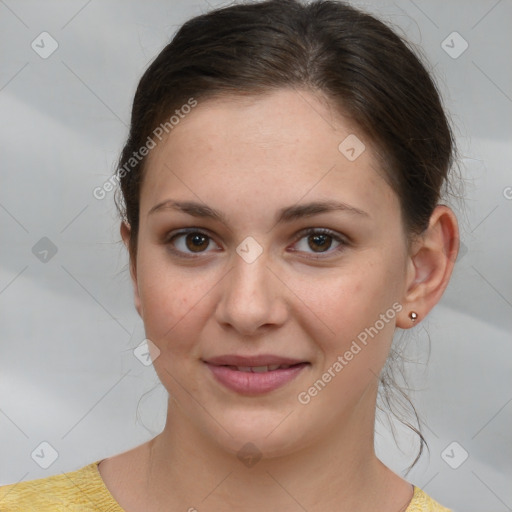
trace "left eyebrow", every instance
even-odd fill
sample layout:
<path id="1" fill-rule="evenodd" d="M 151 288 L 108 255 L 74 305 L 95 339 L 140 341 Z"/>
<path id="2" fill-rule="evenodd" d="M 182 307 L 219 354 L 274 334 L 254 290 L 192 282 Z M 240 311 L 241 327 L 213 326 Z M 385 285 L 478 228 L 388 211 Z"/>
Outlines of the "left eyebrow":
<path id="1" fill-rule="evenodd" d="M 276 223 L 288 222 L 302 218 L 333 211 L 340 211 L 362 216 L 369 217 L 368 213 L 360 209 L 342 202 L 334 201 L 318 201 L 300 205 L 295 205 L 284 208 L 279 211 L 277 218 Z"/>
<path id="2" fill-rule="evenodd" d="M 294 205 L 283 208 L 278 211 L 276 218 L 276 224 L 293 221 L 302 218 L 335 211 L 340 211 L 359 216 L 369 217 L 368 213 L 360 209 L 342 202 L 334 201 L 318 201 L 300 205 Z M 196 217 L 209 218 L 216 220 L 226 225 L 228 224 L 227 220 L 223 213 L 208 206 L 201 203 L 190 201 L 182 201 L 166 200 L 149 209 L 148 215 L 163 209 L 175 209 Z"/>

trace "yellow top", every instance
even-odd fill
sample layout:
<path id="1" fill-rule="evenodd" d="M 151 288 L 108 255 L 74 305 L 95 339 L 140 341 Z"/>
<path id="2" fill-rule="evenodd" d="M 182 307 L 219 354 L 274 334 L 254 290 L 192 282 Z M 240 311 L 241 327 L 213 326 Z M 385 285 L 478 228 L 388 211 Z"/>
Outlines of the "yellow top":
<path id="1" fill-rule="evenodd" d="M 44 478 L 7 485 L 0 487 L 0 512 L 67 512 L 71 511 L 82 512 L 94 511 L 111 512 L 125 512 L 115 500 L 104 483 L 97 467 L 100 461 L 96 461 L 75 471 L 55 475 Z M 450 512 L 424 493 L 420 488 L 414 486 L 414 495 L 405 512 Z"/>

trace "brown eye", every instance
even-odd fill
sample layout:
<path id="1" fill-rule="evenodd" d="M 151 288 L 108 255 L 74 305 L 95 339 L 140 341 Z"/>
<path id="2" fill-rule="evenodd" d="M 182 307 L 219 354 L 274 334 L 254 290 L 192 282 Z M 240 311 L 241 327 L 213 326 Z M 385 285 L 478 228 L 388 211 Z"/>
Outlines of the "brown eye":
<path id="1" fill-rule="evenodd" d="M 310 228 L 300 233 L 302 234 L 294 245 L 293 252 L 303 252 L 311 258 L 322 258 L 330 256 L 340 252 L 349 245 L 344 236 L 326 228 Z"/>
<path id="2" fill-rule="evenodd" d="M 323 252 L 329 249 L 331 245 L 333 240 L 332 236 L 324 234 L 314 234 L 308 236 L 308 245 L 313 251 L 318 252 Z"/>
<path id="3" fill-rule="evenodd" d="M 194 230 L 190 230 L 186 231 L 182 231 L 168 237 L 165 243 L 168 245 L 172 252 L 180 256 L 190 256 L 194 254 L 207 253 L 211 252 L 211 250 L 218 246 L 210 236 L 200 231 Z"/>
<path id="4" fill-rule="evenodd" d="M 185 243 L 188 249 L 193 252 L 201 252 L 208 247 L 209 243 L 209 237 L 201 233 L 190 233 L 186 235 Z"/>

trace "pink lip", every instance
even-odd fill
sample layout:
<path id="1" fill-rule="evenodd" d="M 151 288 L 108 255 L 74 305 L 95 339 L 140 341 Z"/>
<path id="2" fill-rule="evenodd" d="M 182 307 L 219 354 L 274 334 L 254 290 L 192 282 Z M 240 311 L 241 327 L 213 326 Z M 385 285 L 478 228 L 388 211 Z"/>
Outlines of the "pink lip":
<path id="1" fill-rule="evenodd" d="M 220 365 L 229 366 L 257 366 L 280 365 L 292 365 L 305 362 L 304 360 L 289 358 L 270 354 L 262 354 L 254 356 L 230 355 L 222 355 L 206 359 L 205 362 L 212 365 L 222 366 Z"/>
<path id="2" fill-rule="evenodd" d="M 299 360 L 270 355 L 253 356 L 249 357 L 231 355 L 233 356 L 221 356 L 209 359 L 205 362 L 215 378 L 219 382 L 229 389 L 238 393 L 246 395 L 255 395 L 267 393 L 281 387 L 295 378 L 309 363 Z M 253 372 L 246 372 L 238 370 L 235 367 L 269 366 L 267 365 L 294 365 L 287 368 L 277 369 L 259 373 Z"/>

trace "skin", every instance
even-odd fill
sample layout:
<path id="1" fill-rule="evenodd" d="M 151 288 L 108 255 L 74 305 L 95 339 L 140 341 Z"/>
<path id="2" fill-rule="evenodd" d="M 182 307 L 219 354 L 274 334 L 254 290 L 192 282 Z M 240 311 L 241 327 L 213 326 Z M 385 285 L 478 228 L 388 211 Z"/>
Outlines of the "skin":
<path id="1" fill-rule="evenodd" d="M 127 511 L 192 510 L 224 511 L 242 507 L 246 511 L 371 511 L 397 512 L 406 508 L 412 496 L 412 487 L 377 460 L 373 445 L 377 377 L 388 356 L 395 328 L 411 328 L 410 311 L 418 312 L 417 324 L 438 302 L 450 278 L 458 247 L 457 221 L 449 207 L 437 206 L 425 233 L 409 245 L 404 230 L 398 197 L 383 177 L 368 140 L 320 96 L 308 91 L 281 90 L 255 98 L 226 97 L 200 103 L 150 154 L 141 193 L 138 244 L 131 266 L 136 308 L 144 322 L 147 337 L 156 345 L 154 367 L 170 396 L 166 426 L 161 434 L 147 443 L 101 462 L 100 473 L 112 495 Z M 265 395 L 250 398 L 226 389 L 216 381 L 202 360 L 225 354 L 274 354 L 296 358 L 310 363 L 293 381 Z M 403 307 L 307 405 L 298 402 L 298 393 L 308 390 L 366 328 L 372 326 L 396 302 Z M 276 214 L 282 208 L 324 200 L 339 201 L 363 212 L 329 211 L 276 224 Z M 150 212 L 157 204 L 169 200 L 194 201 L 221 212 L 227 222 L 194 216 L 169 207 Z M 337 147 L 351 133 L 365 142 L 366 150 L 354 161 L 349 161 Z M 248 235 L 256 239 L 263 253 L 249 264 L 235 250 Z M 171 241 L 171 236 L 183 228 L 195 228 L 208 235 L 198 253 L 185 235 Z M 253 443 L 263 458 L 249 468 L 236 455 L 247 442 Z M 307 228 L 328 228 L 345 241 L 319 239 L 300 233 Z M 122 223 L 121 232 L 125 245 L 130 241 L 130 227 Z M 194 257 L 181 257 L 173 249 Z"/>

